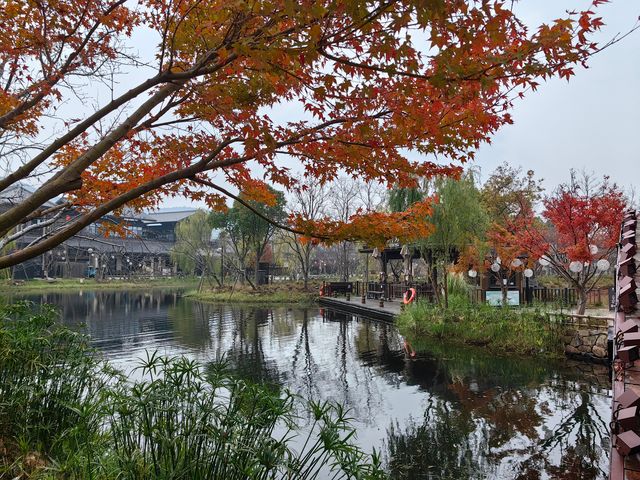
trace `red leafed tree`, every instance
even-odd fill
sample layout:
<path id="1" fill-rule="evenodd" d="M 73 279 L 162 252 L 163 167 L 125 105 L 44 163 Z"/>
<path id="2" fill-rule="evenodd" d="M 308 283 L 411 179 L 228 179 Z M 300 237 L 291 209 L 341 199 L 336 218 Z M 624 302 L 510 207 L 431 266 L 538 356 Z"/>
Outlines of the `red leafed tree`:
<path id="1" fill-rule="evenodd" d="M 494 276 L 501 289 L 503 306 L 508 305 L 508 292 L 510 284 L 515 274 L 531 267 L 534 260 L 523 247 L 519 239 L 519 230 L 506 228 L 498 223 L 494 223 L 487 234 L 488 244 L 490 254 L 485 257 L 484 268 L 487 273 Z"/>
<path id="2" fill-rule="evenodd" d="M 549 266 L 579 292 L 578 314 L 584 314 L 587 304 L 587 295 L 596 286 L 598 281 L 608 270 L 608 264 L 617 246 L 625 203 L 624 194 L 615 184 L 611 184 L 607 177 L 597 184 L 587 177 L 578 182 L 573 172 L 571 182 L 559 186 L 553 194 L 544 200 L 544 210 L 542 215 L 547 224 L 543 225 L 536 221 L 531 211 L 524 212 L 512 222 L 509 228 L 518 240 L 520 247 L 532 257 Z"/>
<path id="3" fill-rule="evenodd" d="M 501 294 L 501 302 L 503 306 L 508 306 L 508 292 L 510 288 L 513 275 L 526 269 L 531 268 L 535 259 L 530 256 L 525 248 L 523 248 L 520 236 L 522 232 L 516 229 L 516 219 L 510 219 L 509 226 L 505 226 L 501 223 L 493 222 L 487 231 L 486 238 L 477 238 L 465 248 L 461 252 L 454 269 L 465 274 L 467 269 L 494 278 L 496 284 L 500 286 Z"/>
<path id="4" fill-rule="evenodd" d="M 0 240 L 6 244 L 28 229 L 35 218 L 72 206 L 79 214 L 54 224 L 54 229 L 0 258 L 0 268 L 11 266 L 49 250 L 108 213 L 128 207 L 138 210 L 155 207 L 166 195 L 183 195 L 223 209 L 231 185 L 245 199 L 273 202 L 264 183 L 290 190 L 295 170 L 329 183 L 341 171 L 364 180 L 379 180 L 401 186 L 411 186 L 417 177 L 454 174 L 475 149 L 510 119 L 513 98 L 550 76 L 567 77 L 597 49 L 589 35 L 603 23 L 594 12 L 603 0 L 594 0 L 589 10 L 572 13 L 535 28 L 527 27 L 503 1 L 438 0 L 434 1 L 292 0 L 229 1 L 225 0 L 103 0 L 34 2 L 29 0 L 7 0 L 0 13 L 0 156 L 7 174 L 0 182 L 0 193 L 5 194 L 19 182 L 28 182 L 36 191 L 17 199 L 0 214 Z M 379 244 L 391 235 L 407 241 L 428 228 L 410 226 L 429 206 L 416 207 L 409 213 L 382 215 L 363 212 L 347 222 L 311 222 L 293 215 L 296 231 L 325 238 L 363 239 Z M 144 42 L 156 48 L 135 58 L 131 48 Z M 50 201 L 62 195 L 65 202 L 52 207 Z M 446 158 L 442 166 L 426 159 Z"/>

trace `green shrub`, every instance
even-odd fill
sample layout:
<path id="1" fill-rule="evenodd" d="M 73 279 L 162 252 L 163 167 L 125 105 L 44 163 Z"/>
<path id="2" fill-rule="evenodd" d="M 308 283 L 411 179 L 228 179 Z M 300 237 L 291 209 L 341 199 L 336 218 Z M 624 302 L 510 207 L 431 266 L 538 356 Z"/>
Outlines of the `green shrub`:
<path id="1" fill-rule="evenodd" d="M 482 346 L 497 352 L 511 352 L 521 354 L 540 354 L 559 355 L 562 351 L 561 337 L 563 328 L 552 321 L 546 311 L 538 307 L 517 309 L 493 307 L 485 304 L 474 305 L 468 300 L 455 296 L 448 309 L 425 302 L 418 302 L 401 313 L 397 320 L 398 328 L 403 335 L 414 341 L 424 337 L 445 338 L 450 341 Z"/>
<path id="2" fill-rule="evenodd" d="M 55 324 L 56 312 L 46 305 L 35 312 L 27 302 L 0 308 L 0 428 L 5 439 L 14 439 L 25 455 L 27 451 L 44 452 L 57 458 L 73 455 L 76 459 L 85 454 L 84 450 L 99 442 L 102 417 L 100 409 L 102 398 L 108 390 L 107 385 L 113 377 L 114 372 L 100 360 L 88 344 L 88 339 L 84 336 Z"/>
<path id="3" fill-rule="evenodd" d="M 183 357 L 167 358 L 151 355 L 141 368 L 147 379 L 114 394 L 110 416 L 111 434 L 120 472 L 127 478 L 163 479 L 179 477 L 193 479 L 297 478 L 315 478 L 324 469 L 333 478 L 379 478 L 382 474 L 378 463 L 349 442 L 354 433 L 344 409 L 330 403 L 308 403 L 315 420 L 302 442 L 304 446 L 298 453 L 289 445 L 297 432 L 293 410 L 295 399 L 290 393 L 278 394 L 264 387 L 233 378 L 222 364 L 212 364 L 205 370 L 196 362 Z"/>

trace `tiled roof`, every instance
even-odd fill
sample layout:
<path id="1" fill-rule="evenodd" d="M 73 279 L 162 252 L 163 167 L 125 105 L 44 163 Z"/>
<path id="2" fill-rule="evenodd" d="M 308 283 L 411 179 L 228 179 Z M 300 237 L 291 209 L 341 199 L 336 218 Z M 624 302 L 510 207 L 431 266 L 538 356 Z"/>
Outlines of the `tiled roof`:
<path id="1" fill-rule="evenodd" d="M 34 188 L 28 186 L 21 182 L 15 184 L 10 186 L 0 193 L 0 204 L 6 204 L 13 205 L 22 202 L 35 192 Z M 43 205 L 46 207 L 52 207 L 56 205 L 56 201 L 48 201 Z"/>
<path id="2" fill-rule="evenodd" d="M 177 208 L 172 208 L 160 209 L 154 212 L 150 212 L 142 216 L 143 220 L 159 222 L 178 222 L 194 214 L 198 210 L 194 208 L 179 207 Z"/>

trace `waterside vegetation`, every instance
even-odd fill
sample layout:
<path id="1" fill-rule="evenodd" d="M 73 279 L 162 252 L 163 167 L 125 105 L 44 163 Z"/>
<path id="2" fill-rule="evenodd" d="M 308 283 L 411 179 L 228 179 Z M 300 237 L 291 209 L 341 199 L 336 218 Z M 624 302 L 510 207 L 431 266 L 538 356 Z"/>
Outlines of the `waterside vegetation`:
<path id="1" fill-rule="evenodd" d="M 302 284 L 291 282 L 266 285 L 262 285 L 256 289 L 246 286 L 238 285 L 225 287 L 221 287 L 199 291 L 194 290 L 186 293 L 185 296 L 201 301 L 216 303 L 230 303 L 263 304 L 267 303 L 272 304 L 288 304 L 307 305 L 312 304 L 317 301 L 318 297 L 319 286 L 311 285 L 305 289 Z"/>
<path id="2" fill-rule="evenodd" d="M 495 307 L 487 304 L 475 304 L 470 301 L 464 282 L 454 276 L 449 279 L 449 304 L 447 309 L 441 305 L 420 301 L 407 307 L 397 318 L 397 327 L 414 348 L 419 348 L 420 343 L 433 338 L 444 339 L 448 342 L 479 346 L 494 353 L 507 353 L 525 355 L 562 356 L 563 352 L 562 336 L 565 329 L 561 321 L 552 315 L 550 307 L 537 306 L 526 308 Z"/>
<path id="3" fill-rule="evenodd" d="M 546 311 L 539 308 L 514 309 L 506 308 L 498 308 L 486 305 L 457 304 L 451 302 L 448 309 L 421 301 L 412 305 L 399 315 L 397 322 L 400 332 L 411 342 L 416 344 L 426 337 L 445 339 L 449 342 L 480 346 L 497 353 L 532 354 L 559 356 L 563 354 L 562 341 L 562 324 L 552 322 Z"/>
<path id="4" fill-rule="evenodd" d="M 160 479 L 178 478 L 201 479 L 266 479 L 279 478 L 312 479 L 323 473 L 335 478 L 384 478 L 377 454 L 368 455 L 352 443 L 354 433 L 347 412 L 337 404 L 303 402 L 312 424 L 303 434 L 296 425 L 301 401 L 290 393 L 273 390 L 235 378 L 223 364 L 202 365 L 184 357 L 166 358 L 150 353 L 138 368 L 142 379 L 132 382 L 102 359 L 90 346 L 87 337 L 54 323 L 57 314 L 49 307 L 34 310 L 33 305 L 21 304 L 0 307 L 0 436 L 0 477 L 44 479 L 108 479 L 131 478 Z"/>

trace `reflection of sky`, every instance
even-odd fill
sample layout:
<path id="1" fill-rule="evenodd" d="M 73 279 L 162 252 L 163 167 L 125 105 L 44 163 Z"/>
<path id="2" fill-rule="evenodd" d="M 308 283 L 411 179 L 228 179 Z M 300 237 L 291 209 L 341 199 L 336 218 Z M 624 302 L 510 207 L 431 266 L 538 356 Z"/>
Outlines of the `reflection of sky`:
<path id="1" fill-rule="evenodd" d="M 48 295 L 46 301 L 61 306 L 65 323 L 76 325 L 85 324 L 95 343 L 117 367 L 128 372 L 152 349 L 166 355 L 186 354 L 205 362 L 225 357 L 242 376 L 281 385 L 306 398 L 337 401 L 349 407 L 358 433 L 357 442 L 366 450 L 387 448 L 390 424 L 398 425 L 395 430 L 412 437 L 412 426 L 442 436 L 450 429 L 471 427 L 460 439 L 464 445 L 456 447 L 467 453 L 490 478 L 514 478 L 514 471 L 528 461 L 538 470 L 545 461 L 559 466 L 567 446 L 579 444 L 593 454 L 595 447 L 602 472 L 606 469 L 608 437 L 601 438 L 609 406 L 606 371 L 595 370 L 594 380 L 578 370 L 562 364 L 546 366 L 530 359 L 493 358 L 475 350 L 454 349 L 441 345 L 430 353 L 408 361 L 402 350 L 402 339 L 391 325 L 334 315 L 327 311 L 278 308 L 273 309 L 208 305 L 185 300 L 171 292 L 84 292 Z M 425 418 L 428 407 L 436 405 L 454 413 L 458 427 L 446 426 L 438 415 Z M 589 445 L 583 445 L 584 428 L 593 428 L 594 438 Z M 428 457 L 439 458 L 438 445 L 433 445 Z M 545 440 L 560 442 L 557 446 L 544 450 Z M 134 372 L 131 378 L 140 378 L 140 372 Z M 596 382 L 599 373 L 604 383 Z"/>

